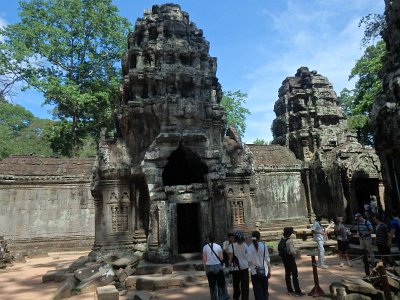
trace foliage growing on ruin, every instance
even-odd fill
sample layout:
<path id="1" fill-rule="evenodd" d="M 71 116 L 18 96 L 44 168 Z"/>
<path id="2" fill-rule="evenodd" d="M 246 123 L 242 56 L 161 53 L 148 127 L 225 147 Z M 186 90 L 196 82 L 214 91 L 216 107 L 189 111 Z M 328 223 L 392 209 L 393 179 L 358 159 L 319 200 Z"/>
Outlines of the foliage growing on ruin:
<path id="1" fill-rule="evenodd" d="M 126 37 L 130 28 L 128 20 L 119 16 L 117 8 L 108 0 L 33 0 L 20 2 L 20 23 L 11 24 L 0 30 L 0 34 L 6 38 L 0 45 L 2 58 L 10 62 L 8 71 L 19 76 L 26 83 L 26 87 L 32 87 L 43 93 L 45 98 L 44 103 L 55 105 L 54 115 L 61 120 L 62 126 L 53 128 L 62 130 L 56 136 L 61 136 L 69 147 L 62 153 L 69 156 L 76 155 L 79 144 L 86 136 L 91 135 L 98 136 L 101 127 L 113 127 L 112 112 L 117 101 L 120 70 L 117 65 L 126 46 Z M 67 128 L 69 133 L 64 132 Z"/>
<path id="2" fill-rule="evenodd" d="M 244 105 L 248 96 L 246 93 L 243 93 L 239 90 L 234 92 L 230 91 L 225 91 L 222 98 L 221 102 L 221 106 L 225 109 L 227 122 L 227 126 L 233 126 L 242 137 L 245 133 L 246 127 L 246 117 L 251 114 L 248 109 L 244 107 Z"/>
<path id="3" fill-rule="evenodd" d="M 357 60 L 355 65 L 352 69 L 348 80 L 356 79 L 355 88 L 350 90 L 346 88 L 340 92 L 340 103 L 345 113 L 348 117 L 348 126 L 357 131 L 359 141 L 363 144 L 373 144 L 372 135 L 372 130 L 369 125 L 368 120 L 375 99 L 382 88 L 381 81 L 378 74 L 383 66 L 383 62 L 386 51 L 385 42 L 380 38 L 376 43 L 366 47 L 361 58 Z M 365 25 L 364 36 L 361 45 L 365 46 L 376 39 L 385 25 L 383 15 L 369 15 L 362 18 L 360 22 L 360 26 Z"/>
<path id="4" fill-rule="evenodd" d="M 261 139 L 257 138 L 253 143 L 255 145 L 268 145 L 268 142 L 263 139 Z"/>

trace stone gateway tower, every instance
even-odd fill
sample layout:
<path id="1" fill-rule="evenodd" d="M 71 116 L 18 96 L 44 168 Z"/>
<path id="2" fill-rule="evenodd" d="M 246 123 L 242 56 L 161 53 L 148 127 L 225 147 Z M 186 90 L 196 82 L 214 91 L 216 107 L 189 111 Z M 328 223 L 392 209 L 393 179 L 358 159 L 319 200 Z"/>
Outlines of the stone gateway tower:
<path id="1" fill-rule="evenodd" d="M 95 199 L 96 215 L 95 249 L 128 249 L 146 247 L 148 259 L 155 261 L 167 261 L 181 253 L 198 252 L 209 231 L 214 230 L 219 238 L 227 232 L 226 209 L 223 192 L 225 173 L 223 163 L 223 144 L 226 128 L 225 115 L 220 105 L 222 95 L 216 74 L 216 58 L 209 56 L 209 45 L 201 32 L 178 5 L 166 4 L 160 6 L 154 5 L 151 10 L 145 12 L 143 18 L 137 20 L 134 31 L 128 36 L 128 49 L 122 60 L 123 81 L 121 85 L 122 99 L 115 113 L 117 122 L 117 137 L 109 138 L 105 132 L 101 139 L 92 190 Z"/>

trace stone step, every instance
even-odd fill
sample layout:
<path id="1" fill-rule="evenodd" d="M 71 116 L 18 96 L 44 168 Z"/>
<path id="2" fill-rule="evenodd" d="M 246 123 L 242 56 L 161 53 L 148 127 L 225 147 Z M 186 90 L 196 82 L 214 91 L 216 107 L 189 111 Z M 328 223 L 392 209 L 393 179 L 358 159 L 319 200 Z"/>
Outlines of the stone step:
<path id="1" fill-rule="evenodd" d="M 173 288 L 182 287 L 195 284 L 208 284 L 207 277 L 204 271 L 175 271 L 170 274 L 160 274 L 144 275 L 140 275 L 136 276 L 136 290 L 144 290 L 153 291 L 163 289 L 168 289 Z"/>

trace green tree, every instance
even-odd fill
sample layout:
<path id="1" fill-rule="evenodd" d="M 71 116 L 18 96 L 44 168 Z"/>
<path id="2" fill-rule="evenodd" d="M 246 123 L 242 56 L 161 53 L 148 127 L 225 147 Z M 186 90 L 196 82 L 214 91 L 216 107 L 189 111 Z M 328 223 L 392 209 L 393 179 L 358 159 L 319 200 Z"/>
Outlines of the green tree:
<path id="1" fill-rule="evenodd" d="M 35 118 L 32 113 L 23 108 L 22 106 L 16 105 L 2 101 L 0 104 L 0 160 L 10 155 L 23 154 L 35 154 L 49 156 L 53 154 L 53 152 L 50 147 L 50 143 L 45 134 L 47 128 L 54 121 Z"/>
<path id="2" fill-rule="evenodd" d="M 244 107 L 245 102 L 248 95 L 239 90 L 234 92 L 230 91 L 223 92 L 223 96 L 221 102 L 221 106 L 225 109 L 227 121 L 228 126 L 233 126 L 242 137 L 245 133 L 246 127 L 246 123 L 245 123 L 247 115 L 250 115 L 250 111 Z"/>
<path id="3" fill-rule="evenodd" d="M 344 89 L 340 92 L 340 103 L 343 110 L 348 117 L 348 127 L 357 130 L 359 141 L 364 144 L 373 144 L 372 137 L 372 130 L 369 125 L 368 121 L 369 117 L 375 97 L 379 94 L 382 89 L 381 81 L 378 74 L 383 66 L 383 62 L 386 51 L 386 47 L 384 41 L 380 38 L 376 43 L 366 47 L 362 57 L 358 59 L 350 74 L 349 80 L 356 79 L 354 90 Z M 384 25 L 384 19 L 378 15 L 369 15 L 361 19 L 360 25 L 365 24 L 364 37 L 362 41 L 362 45 L 366 45 L 378 36 L 378 30 L 382 29 Z"/>
<path id="4" fill-rule="evenodd" d="M 253 144 L 258 145 L 268 145 L 268 143 L 263 139 L 261 139 L 257 138 L 253 143 Z"/>
<path id="5" fill-rule="evenodd" d="M 67 155 L 75 156 L 80 143 L 88 135 L 98 136 L 101 127 L 112 127 L 112 112 L 117 101 L 120 76 L 120 70 L 117 66 L 123 52 L 126 48 L 126 38 L 130 28 L 128 20 L 119 16 L 117 8 L 108 0 L 31 0 L 29 1 L 20 1 L 20 22 L 6 26 L 0 33 L 6 38 L 0 45 L 0 50 L 3 58 L 10 62 L 8 68 L 12 68 L 12 73 L 18 75 L 26 82 L 28 87 L 32 87 L 43 93 L 45 98 L 44 103 L 55 105 L 54 115 L 60 119 L 63 125 L 53 128 L 63 130 L 68 127 L 70 133 L 60 132 L 68 141 L 64 140 L 69 147 L 61 152 Z M 72 123 L 69 127 L 64 123 Z"/>

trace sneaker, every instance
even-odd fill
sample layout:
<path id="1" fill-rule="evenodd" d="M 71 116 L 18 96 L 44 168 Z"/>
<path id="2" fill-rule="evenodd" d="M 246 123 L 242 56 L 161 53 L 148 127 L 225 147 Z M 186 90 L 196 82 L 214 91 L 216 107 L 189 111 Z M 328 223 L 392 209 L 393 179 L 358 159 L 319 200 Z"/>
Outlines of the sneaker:
<path id="1" fill-rule="evenodd" d="M 295 293 L 296 298 L 297 297 L 300 297 L 305 296 L 305 293 L 301 292 L 297 292 L 299 293 Z"/>
<path id="2" fill-rule="evenodd" d="M 342 267 L 344 267 L 342 266 L 344 265 L 342 261 L 339 266 Z"/>
<path id="3" fill-rule="evenodd" d="M 349 267 L 353 267 L 352 263 L 349 261 L 347 263 Z"/>
<path id="4" fill-rule="evenodd" d="M 295 292 L 287 292 L 287 295 L 295 295 Z"/>
<path id="5" fill-rule="evenodd" d="M 320 264 L 320 268 L 325 269 L 329 268 L 328 267 L 326 264 L 322 264 L 321 266 Z"/>

